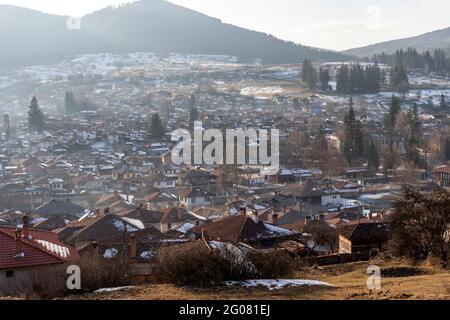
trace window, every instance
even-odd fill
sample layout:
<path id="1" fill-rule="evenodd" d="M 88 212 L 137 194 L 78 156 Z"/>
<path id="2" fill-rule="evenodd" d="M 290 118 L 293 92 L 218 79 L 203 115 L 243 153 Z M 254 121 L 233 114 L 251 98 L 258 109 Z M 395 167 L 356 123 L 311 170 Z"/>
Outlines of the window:
<path id="1" fill-rule="evenodd" d="M 10 270 L 9 270 L 5 272 L 6 276 L 6 278 L 13 278 L 14 276 L 14 271 Z"/>

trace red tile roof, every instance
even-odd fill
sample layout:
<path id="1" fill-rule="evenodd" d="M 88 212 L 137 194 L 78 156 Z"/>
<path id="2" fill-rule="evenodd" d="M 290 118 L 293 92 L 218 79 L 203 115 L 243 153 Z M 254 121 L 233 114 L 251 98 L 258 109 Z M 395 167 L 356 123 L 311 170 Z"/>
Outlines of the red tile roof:
<path id="1" fill-rule="evenodd" d="M 63 263 L 67 261 L 74 261 L 79 259 L 79 255 L 75 249 L 60 242 L 56 233 L 34 230 L 29 231 L 30 238 L 22 237 L 21 242 L 22 251 L 24 254 L 20 257 L 16 257 L 16 245 L 15 232 L 16 228 L 6 227 L 0 227 L 0 269 L 6 269 L 47 265 L 52 264 Z"/>
<path id="2" fill-rule="evenodd" d="M 442 166 L 444 167 L 439 167 L 434 169 L 433 172 L 434 174 L 441 173 L 450 173 L 450 166 Z"/>

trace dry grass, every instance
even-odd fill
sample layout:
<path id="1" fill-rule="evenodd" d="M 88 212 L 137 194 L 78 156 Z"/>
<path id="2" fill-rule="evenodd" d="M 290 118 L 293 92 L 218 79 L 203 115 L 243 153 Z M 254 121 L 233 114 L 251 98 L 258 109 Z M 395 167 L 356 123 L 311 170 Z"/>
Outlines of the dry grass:
<path id="1" fill-rule="evenodd" d="M 420 270 L 419 275 L 409 276 L 402 274 L 398 277 L 393 277 L 391 272 L 397 268 L 401 272 L 407 265 L 400 263 L 384 263 L 379 265 L 383 269 L 389 270 L 391 277 L 382 279 L 382 291 L 370 293 L 366 286 L 367 277 L 366 272 L 369 263 L 353 263 L 312 269 L 308 271 L 298 271 L 292 278 L 321 280 L 337 286 L 335 288 L 323 287 L 297 287 L 271 291 L 264 288 L 238 288 L 216 287 L 203 289 L 160 284 L 141 286 L 108 293 L 83 295 L 84 296 L 69 297 L 69 299 L 121 300 L 234 300 L 262 299 L 267 300 L 330 300 L 346 300 L 350 299 L 365 300 L 410 299 L 445 299 L 450 300 L 450 272 L 430 267 L 416 267 Z"/>

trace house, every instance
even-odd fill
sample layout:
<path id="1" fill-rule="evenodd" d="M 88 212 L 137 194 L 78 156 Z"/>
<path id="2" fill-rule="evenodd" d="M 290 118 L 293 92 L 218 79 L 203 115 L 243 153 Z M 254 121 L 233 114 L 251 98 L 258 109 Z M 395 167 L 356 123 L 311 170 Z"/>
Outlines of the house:
<path id="1" fill-rule="evenodd" d="M 161 221 L 165 215 L 167 213 L 165 213 L 161 211 L 147 210 L 141 207 L 136 208 L 138 209 L 134 209 L 126 213 L 123 217 L 140 221 L 145 227 L 146 228 L 153 227 L 159 230 L 161 230 Z"/>
<path id="2" fill-rule="evenodd" d="M 47 191 L 46 189 L 40 186 L 34 185 L 29 182 L 15 182 L 13 183 L 9 183 L 1 187 L 0 188 L 0 207 L 5 208 L 17 210 L 31 210 L 37 206 L 42 205 Z"/>
<path id="3" fill-rule="evenodd" d="M 50 231 L 65 227 L 68 221 L 61 215 L 53 215 L 52 217 L 46 218 L 38 217 L 31 220 L 32 225 L 33 223 L 33 228 L 37 230 Z"/>
<path id="4" fill-rule="evenodd" d="M 450 165 L 446 166 L 440 167 L 434 169 L 433 172 L 433 178 L 435 183 L 440 186 L 446 188 L 450 188 Z"/>
<path id="5" fill-rule="evenodd" d="M 372 174 L 371 170 L 365 167 L 353 167 L 351 168 L 347 168 L 346 170 L 346 174 L 347 178 L 352 179 L 361 179 L 370 177 Z"/>
<path id="6" fill-rule="evenodd" d="M 271 199 L 270 199 L 269 203 L 271 208 L 276 211 L 284 211 L 297 205 L 297 201 L 294 195 L 287 195 L 278 193 Z"/>
<path id="7" fill-rule="evenodd" d="M 85 190 L 88 191 L 98 191 L 103 190 L 104 186 L 103 182 L 101 178 L 93 175 L 89 175 L 88 174 L 84 175 L 80 175 L 73 178 L 72 181 L 73 182 L 75 191 L 78 192 Z"/>
<path id="8" fill-rule="evenodd" d="M 143 198 L 143 200 L 145 203 L 148 210 L 156 210 L 168 208 L 177 206 L 178 201 L 177 197 L 171 194 L 164 192 L 156 192 L 148 195 Z"/>
<path id="9" fill-rule="evenodd" d="M 170 208 L 161 210 L 165 215 L 161 218 L 160 225 L 160 229 L 162 233 L 165 233 L 172 229 L 176 225 L 182 223 L 188 222 L 193 224 L 197 226 L 202 225 L 208 221 L 205 217 L 196 214 L 184 208 L 174 207 L 176 208 Z"/>
<path id="10" fill-rule="evenodd" d="M 383 250 L 385 247 L 389 238 L 389 224 L 384 222 L 377 222 L 371 223 L 361 223 L 343 226 L 344 227 L 338 229 L 339 239 L 339 253 L 347 253 L 368 256 Z"/>
<path id="11" fill-rule="evenodd" d="M 42 217 L 49 217 L 57 215 L 62 217 L 68 220 L 75 220 L 81 217 L 86 214 L 86 209 L 83 207 L 72 203 L 68 200 L 56 200 L 54 199 L 50 201 L 35 209 L 33 212 L 38 215 Z"/>
<path id="12" fill-rule="evenodd" d="M 337 205 L 341 205 L 341 194 L 335 190 L 324 190 L 321 197 L 321 204 L 322 206 Z"/>
<path id="13" fill-rule="evenodd" d="M 190 208 L 206 206 L 211 206 L 212 204 L 212 200 L 213 194 L 207 191 L 203 190 L 199 188 L 193 188 L 191 189 L 183 190 L 179 195 L 179 200 L 181 204 L 190 209 Z"/>
<path id="14" fill-rule="evenodd" d="M 78 247 L 85 245 L 94 241 L 99 244 L 108 244 L 114 239 L 121 236 L 123 237 L 128 233 L 130 233 L 145 229 L 145 227 L 141 221 L 134 219 L 122 217 L 111 214 L 106 214 L 87 221 L 87 223 L 78 230 L 74 231 L 72 235 L 66 238 L 65 242 Z"/>
<path id="15" fill-rule="evenodd" d="M 179 179 L 175 176 L 169 176 L 163 175 L 159 175 L 154 177 L 153 187 L 156 189 L 161 190 L 171 189 L 176 187 L 176 181 Z"/>
<path id="16" fill-rule="evenodd" d="M 254 211 L 242 211 L 240 215 L 233 216 L 212 222 L 205 225 L 196 227 L 193 231 L 197 239 L 201 239 L 202 233 L 206 232 L 210 240 L 231 242 L 232 243 L 244 243 L 256 248 L 268 248 L 272 247 L 278 242 L 283 241 L 296 235 L 291 231 L 259 220 L 258 214 Z"/>
<path id="17" fill-rule="evenodd" d="M 135 207 L 130 203 L 134 198 L 127 196 L 114 192 L 114 193 L 102 195 L 96 203 L 95 206 L 98 209 L 106 211 L 113 214 L 130 211 Z"/>
<path id="18" fill-rule="evenodd" d="M 188 172 L 183 176 L 181 178 L 183 185 L 190 186 L 206 186 L 215 185 L 217 177 L 204 170 L 191 170 Z"/>
<path id="19" fill-rule="evenodd" d="M 32 289 L 32 281 L 33 272 L 41 268 L 45 268 L 46 272 L 51 272 L 51 268 L 68 262 L 74 262 L 80 259 L 76 250 L 72 247 L 62 243 L 58 238 L 56 233 L 31 229 L 30 230 L 25 220 L 22 229 L 18 229 L 11 227 L 0 227 L 0 296 L 13 295 L 19 293 L 30 292 Z"/>
<path id="20" fill-rule="evenodd" d="M 49 180 L 49 188 L 52 193 L 66 193 L 68 192 L 67 183 L 62 179 L 58 178 L 54 178 Z"/>
<path id="21" fill-rule="evenodd" d="M 126 255 L 132 261 L 138 263 L 145 263 L 154 261 L 157 256 L 158 250 L 164 242 L 160 240 L 165 239 L 165 236 L 155 228 L 152 227 L 144 229 L 129 232 L 125 235 L 120 233 L 116 236 L 108 239 L 108 241 L 100 241 L 102 242 L 93 241 L 77 247 L 81 257 L 85 256 L 92 257 L 92 255 L 99 255 L 105 259 L 111 259 L 117 256 L 122 256 Z"/>
<path id="22" fill-rule="evenodd" d="M 299 194 L 296 194 L 296 198 L 300 200 L 301 202 L 313 204 L 319 204 L 321 203 L 321 199 L 322 193 L 320 187 L 318 183 L 310 179 L 305 182 L 307 183 L 302 184 L 301 187 Z"/>
<path id="23" fill-rule="evenodd" d="M 207 207 L 201 206 L 203 207 L 199 207 L 192 209 L 192 213 L 193 212 L 197 215 L 202 216 L 208 219 L 209 220 L 214 220 L 219 219 L 224 217 L 223 212 L 219 209 L 208 207 Z"/>

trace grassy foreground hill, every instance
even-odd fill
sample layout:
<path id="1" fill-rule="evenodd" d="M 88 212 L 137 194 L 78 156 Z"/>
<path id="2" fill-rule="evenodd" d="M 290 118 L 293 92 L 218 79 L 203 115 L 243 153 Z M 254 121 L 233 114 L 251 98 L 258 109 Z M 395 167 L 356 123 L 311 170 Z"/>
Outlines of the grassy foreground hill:
<path id="1" fill-rule="evenodd" d="M 292 278 L 320 280 L 331 284 L 336 287 L 293 287 L 276 290 L 270 290 L 264 287 L 251 288 L 233 287 L 218 287 L 205 289 L 186 287 L 178 287 L 171 285 L 162 284 L 146 285 L 127 288 L 121 290 L 67 297 L 67 299 L 84 300 L 88 299 L 99 300 L 219 300 L 279 299 L 288 300 L 347 300 L 351 299 L 356 300 L 450 300 L 450 271 L 428 266 L 413 267 L 399 262 L 383 262 L 378 264 L 382 271 L 382 289 L 370 293 L 366 286 L 367 276 L 367 266 L 378 263 L 359 262 L 297 271 Z"/>

